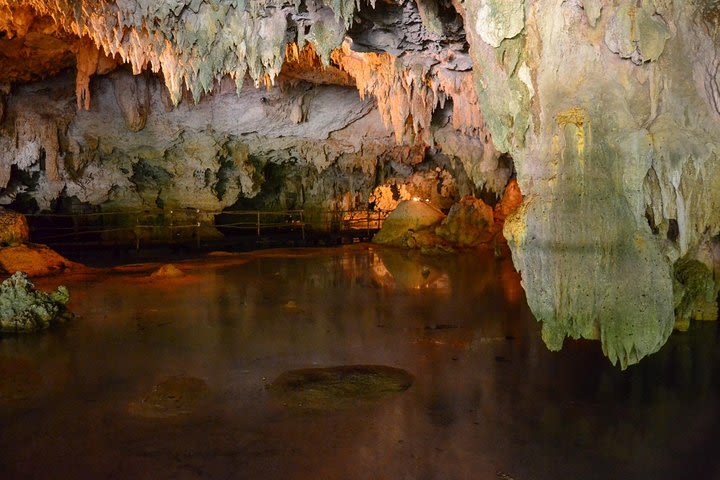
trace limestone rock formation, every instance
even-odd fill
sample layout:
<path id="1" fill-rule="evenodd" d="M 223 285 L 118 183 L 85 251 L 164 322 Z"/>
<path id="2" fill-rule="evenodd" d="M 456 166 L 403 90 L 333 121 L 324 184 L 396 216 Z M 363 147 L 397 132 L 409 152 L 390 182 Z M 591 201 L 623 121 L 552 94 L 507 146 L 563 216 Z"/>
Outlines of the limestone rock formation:
<path id="1" fill-rule="evenodd" d="M 526 10 L 523 29 L 512 28 L 503 12 L 491 10 L 491 16 L 499 15 L 495 22 L 479 22 L 494 2 L 476 0 L 464 3 L 467 32 L 473 58 L 480 106 L 497 149 L 513 155 L 520 187 L 525 195 L 524 206 L 507 220 L 505 230 L 533 312 L 544 324 L 544 336 L 550 347 L 558 349 L 564 336 L 599 338 L 607 355 L 624 367 L 657 350 L 665 342 L 673 324 L 672 267 L 675 261 L 720 232 L 717 187 L 719 114 L 716 98 L 717 24 L 702 2 L 522 2 Z"/>
<path id="2" fill-rule="evenodd" d="M 58 287 L 57 291 L 49 294 L 36 290 L 25 274 L 18 272 L 0 284 L 0 333 L 24 333 L 45 330 L 55 323 L 64 320 L 68 314 L 66 307 L 69 300 L 69 294 L 67 288 L 63 286 Z"/>
<path id="3" fill-rule="evenodd" d="M 436 234 L 452 244 L 462 248 L 478 247 L 490 242 L 495 234 L 494 227 L 493 209 L 480 199 L 470 196 L 465 196 L 459 202 L 452 206 L 447 216 L 436 229 Z"/>
<path id="4" fill-rule="evenodd" d="M 519 208 L 523 200 L 522 193 L 518 185 L 517 181 L 513 178 L 507 185 L 499 202 L 495 206 L 493 213 L 494 213 L 494 220 L 499 223 L 504 223 L 505 219 L 512 213 Z"/>
<path id="5" fill-rule="evenodd" d="M 718 307 L 717 300 L 720 287 L 715 280 L 712 271 L 704 264 L 698 260 L 690 258 L 678 260 L 674 266 L 675 321 L 675 328 L 682 331 L 688 330 L 691 320 L 697 320 L 714 321 L 718 319 Z"/>
<path id="6" fill-rule="evenodd" d="M 384 245 L 407 247 L 413 247 L 416 245 L 408 245 L 408 241 L 412 241 L 413 233 L 427 229 L 440 223 L 446 217 L 443 213 L 435 207 L 426 202 L 418 200 L 402 201 L 396 209 L 392 211 L 385 221 L 382 228 L 373 238 L 373 242 Z"/>
<path id="7" fill-rule="evenodd" d="M 126 128 L 131 132 L 137 132 L 143 129 L 146 123 L 150 108 L 150 86 L 147 77 L 142 75 L 136 76 L 124 75 L 120 73 L 111 76 L 115 98 L 122 115 Z"/>
<path id="8" fill-rule="evenodd" d="M 715 241 L 720 233 L 720 46 L 720 8 L 715 1 L 693 0 L 500 0 L 363 2 L 302 0 L 295 2 L 208 0 L 138 1 L 0 0 L 0 203 L 39 211 L 63 206 L 117 210 L 157 208 L 304 208 L 320 224 L 324 211 L 392 207 L 418 194 L 447 209 L 464 195 L 509 197 L 495 209 L 496 225 L 502 222 L 533 313 L 544 323 L 544 337 L 551 348 L 559 348 L 565 336 L 599 339 L 610 359 L 624 367 L 657 350 L 666 340 L 676 319 L 698 311 L 693 277 L 679 260 L 704 262 L 700 248 Z M 443 240 L 427 230 L 411 236 L 415 246 Z M 115 67 L 127 62 L 135 74 Z M 515 175 L 519 189 L 507 183 Z"/>

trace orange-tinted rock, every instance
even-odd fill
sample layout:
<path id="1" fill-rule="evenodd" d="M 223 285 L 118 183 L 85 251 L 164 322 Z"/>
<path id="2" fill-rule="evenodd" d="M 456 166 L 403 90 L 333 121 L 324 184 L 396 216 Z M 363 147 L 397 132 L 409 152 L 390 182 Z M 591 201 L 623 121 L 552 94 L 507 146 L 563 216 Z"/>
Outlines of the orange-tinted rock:
<path id="1" fill-rule="evenodd" d="M 152 273 L 150 276 L 154 278 L 175 278 L 184 276 L 184 273 L 173 264 L 165 264 Z"/>
<path id="2" fill-rule="evenodd" d="M 452 207 L 448 215 L 436 230 L 437 235 L 457 246 L 463 248 L 477 247 L 490 242 L 493 237 L 494 216 L 492 208 L 479 199 L 472 196 L 466 196 Z"/>
<path id="3" fill-rule="evenodd" d="M 4 210 L 0 210 L 0 245 L 12 245 L 22 243 L 29 241 L 29 229 L 27 221 L 24 215 L 15 212 Z"/>
<path id="4" fill-rule="evenodd" d="M 518 208 L 522 202 L 522 193 L 516 180 L 517 179 L 511 179 L 507 186 L 499 203 L 495 206 L 494 215 L 496 222 L 503 223 L 506 217 Z"/>
<path id="5" fill-rule="evenodd" d="M 51 275 L 63 272 L 70 269 L 76 269 L 83 266 L 68 260 L 56 252 L 45 245 L 33 244 L 25 244 L 0 249 L 0 266 L 6 273 L 13 274 L 19 271 L 26 273 L 30 277 L 37 277 Z"/>
<path id="6" fill-rule="evenodd" d="M 17 5 L 21 2 L 13 2 L 17 4 L 9 6 L 0 6 L 0 28 L 5 34 L 0 40 L 0 82 L 19 82 L 36 80 L 54 75 L 66 68 L 73 67 L 75 58 L 72 50 L 73 36 L 63 30 L 50 15 L 37 15 L 34 9 L 27 6 Z"/>

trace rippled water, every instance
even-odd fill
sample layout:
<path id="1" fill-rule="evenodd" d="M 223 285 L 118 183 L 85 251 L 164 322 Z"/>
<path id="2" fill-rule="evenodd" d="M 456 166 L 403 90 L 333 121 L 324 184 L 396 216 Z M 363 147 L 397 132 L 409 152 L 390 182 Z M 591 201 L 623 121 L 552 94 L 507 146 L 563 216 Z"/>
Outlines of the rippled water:
<path id="1" fill-rule="evenodd" d="M 720 437 L 720 355 L 717 324 L 694 325 L 688 334 L 674 335 L 664 350 L 622 373 L 606 363 L 597 342 L 569 342 L 560 354 L 545 350 L 510 261 L 469 255 L 428 257 L 372 247 L 358 246 L 334 249 L 278 251 L 220 257 L 176 264 L 188 275 L 177 279 L 148 279 L 149 267 L 137 267 L 70 278 L 44 279 L 40 286 L 49 288 L 61 281 L 69 286 L 77 319 L 65 328 L 37 336 L 0 339 L 0 478 L 130 478 L 369 479 L 642 479 L 720 478 L 717 442 Z M 296 409 L 272 395 L 267 386 L 286 370 L 344 365 L 383 365 L 407 370 L 415 379 L 408 390 L 348 409 Z"/>

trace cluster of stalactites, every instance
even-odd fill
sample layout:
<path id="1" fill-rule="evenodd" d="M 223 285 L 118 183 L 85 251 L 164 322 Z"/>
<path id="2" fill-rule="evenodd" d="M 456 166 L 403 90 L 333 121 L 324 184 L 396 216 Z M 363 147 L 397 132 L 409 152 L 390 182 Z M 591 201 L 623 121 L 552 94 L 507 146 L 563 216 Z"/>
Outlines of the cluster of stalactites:
<path id="1" fill-rule="evenodd" d="M 434 111 L 438 108 L 443 108 L 448 98 L 453 101 L 452 125 L 457 130 L 470 134 L 479 133 L 483 128 L 483 120 L 476 95 L 472 72 L 448 69 L 446 59 L 442 58 L 425 58 L 415 62 L 411 59 L 401 60 L 389 54 L 363 53 L 351 51 L 350 43 L 346 42 L 332 54 L 333 62 L 354 78 L 361 95 L 369 94 L 376 97 L 381 115 L 387 128 L 392 128 L 398 144 L 403 143 L 409 131 L 415 136 L 415 140 L 431 144 L 430 128 Z"/>
<path id="2" fill-rule="evenodd" d="M 109 58 L 119 57 L 123 62 L 130 64 L 136 74 L 148 68 L 157 73 L 161 71 L 173 102 L 180 102 L 183 88 L 189 89 L 196 101 L 211 90 L 216 81 L 229 74 L 234 80 L 239 91 L 247 74 L 257 86 L 273 84 L 283 64 L 286 42 L 296 40 L 301 44 L 311 41 L 319 52 L 329 52 L 341 43 L 359 0 L 305 0 L 304 14 L 299 14 L 300 2 L 286 3 L 280 0 L 103 0 L 88 2 L 73 0 L 0 0 L 0 7 L 12 11 L 33 9 L 37 15 L 51 16 L 60 28 L 81 38 L 87 36 Z M 86 108 L 90 105 L 87 88 L 88 68 L 95 63 L 95 55 L 84 51 L 78 56 L 84 70 L 78 79 L 79 104 Z M 297 39 L 287 38 L 289 18 L 297 24 Z"/>

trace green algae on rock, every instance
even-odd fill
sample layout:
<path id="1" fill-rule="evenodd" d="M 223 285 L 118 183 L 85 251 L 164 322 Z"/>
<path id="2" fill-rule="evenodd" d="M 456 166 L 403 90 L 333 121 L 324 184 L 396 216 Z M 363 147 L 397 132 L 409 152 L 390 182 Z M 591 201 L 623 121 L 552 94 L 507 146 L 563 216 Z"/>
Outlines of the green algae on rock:
<path id="1" fill-rule="evenodd" d="M 67 318 L 68 314 L 66 307 L 69 300 L 69 294 L 67 288 L 63 286 L 59 286 L 56 292 L 46 293 L 36 290 L 33 284 L 24 273 L 18 272 L 0 284 L 0 332 L 9 333 L 23 333 L 41 331 Z"/>
<path id="2" fill-rule="evenodd" d="M 268 386 L 270 393 L 290 407 L 295 406 L 308 409 L 329 409 L 346 408 L 378 401 L 385 397 L 400 393 L 410 388 L 414 380 L 413 376 L 404 370 L 387 366 L 353 365 L 322 368 L 312 368 L 288 371 L 282 374 Z"/>

